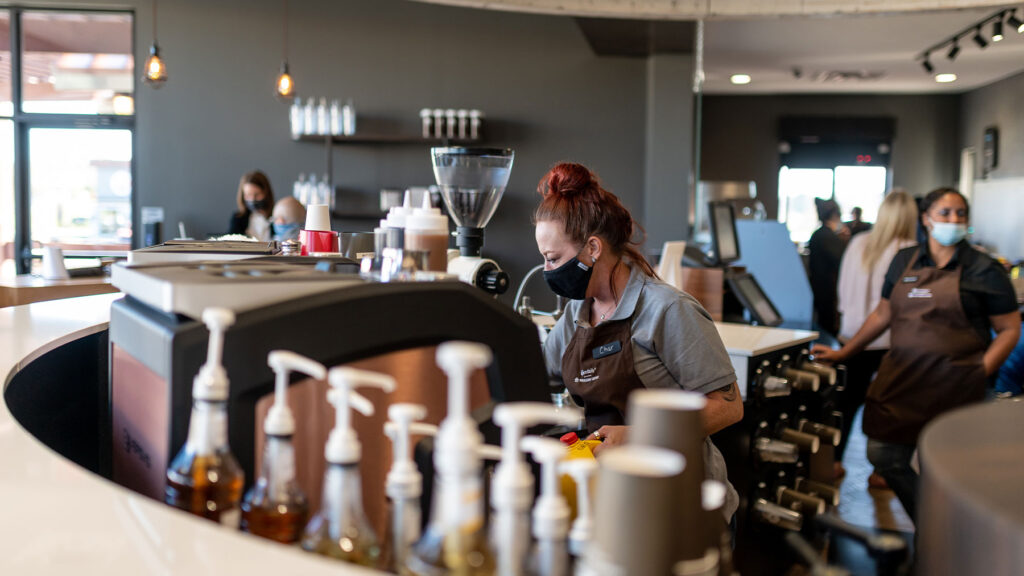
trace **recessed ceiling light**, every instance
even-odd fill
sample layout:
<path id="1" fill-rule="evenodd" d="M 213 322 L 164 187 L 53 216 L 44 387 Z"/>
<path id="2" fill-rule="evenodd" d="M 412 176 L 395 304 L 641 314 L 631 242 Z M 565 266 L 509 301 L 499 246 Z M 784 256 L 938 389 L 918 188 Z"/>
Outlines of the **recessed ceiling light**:
<path id="1" fill-rule="evenodd" d="M 730 77 L 730 82 L 735 85 L 743 85 L 751 83 L 751 76 L 744 74 L 735 74 Z"/>
<path id="2" fill-rule="evenodd" d="M 957 75 L 952 73 L 941 73 L 936 75 L 935 76 L 935 81 L 939 83 L 949 83 L 953 82 L 957 80 Z"/>

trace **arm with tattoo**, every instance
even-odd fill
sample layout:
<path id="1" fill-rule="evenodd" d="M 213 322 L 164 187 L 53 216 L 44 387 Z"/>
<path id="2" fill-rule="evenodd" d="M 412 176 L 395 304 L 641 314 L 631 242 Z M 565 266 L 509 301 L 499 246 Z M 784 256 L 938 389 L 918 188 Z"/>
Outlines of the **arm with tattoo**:
<path id="1" fill-rule="evenodd" d="M 743 419 L 743 405 L 739 392 L 737 384 L 734 382 L 729 385 L 706 395 L 707 403 L 703 411 L 705 432 L 709 435 L 713 434 Z"/>

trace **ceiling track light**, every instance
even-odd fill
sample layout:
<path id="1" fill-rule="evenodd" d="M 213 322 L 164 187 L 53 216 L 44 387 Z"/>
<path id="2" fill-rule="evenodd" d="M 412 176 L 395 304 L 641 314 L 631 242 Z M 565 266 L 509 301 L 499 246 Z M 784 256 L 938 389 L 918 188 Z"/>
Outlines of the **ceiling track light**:
<path id="1" fill-rule="evenodd" d="M 956 58 L 960 51 L 958 40 L 954 40 L 947 54 L 947 58 L 952 61 Z"/>
<path id="2" fill-rule="evenodd" d="M 1011 11 L 1006 21 L 1009 26 L 1017 31 L 1017 33 L 1024 33 L 1024 24 L 1016 15 L 1016 10 Z"/>
<path id="3" fill-rule="evenodd" d="M 988 43 L 982 35 L 981 26 L 978 26 L 973 37 L 973 41 L 977 44 L 979 48 L 984 49 L 988 46 Z"/>
<path id="4" fill-rule="evenodd" d="M 991 38 L 993 42 L 998 42 L 1004 40 L 1003 29 L 1003 25 L 1002 16 L 993 23 L 993 33 Z"/>
<path id="5" fill-rule="evenodd" d="M 934 68 L 929 59 L 929 55 L 926 54 L 922 62 L 922 66 L 926 72 L 930 74 L 934 72 Z"/>

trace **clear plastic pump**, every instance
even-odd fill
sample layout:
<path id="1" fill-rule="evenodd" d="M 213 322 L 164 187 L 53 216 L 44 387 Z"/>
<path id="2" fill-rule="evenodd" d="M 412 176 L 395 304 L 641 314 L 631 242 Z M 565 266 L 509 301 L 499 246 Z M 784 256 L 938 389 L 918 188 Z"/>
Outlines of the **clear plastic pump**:
<path id="1" fill-rule="evenodd" d="M 419 539 L 421 522 L 420 499 L 422 492 L 422 476 L 412 459 L 411 434 L 436 436 L 437 426 L 416 422 L 426 417 L 427 411 L 423 405 L 399 403 L 388 407 L 389 420 L 385 425 L 385 433 L 392 441 L 393 464 L 386 477 L 385 491 L 391 506 L 389 533 L 386 540 L 387 568 L 394 571 L 405 564 L 413 544 Z"/>
<path id="2" fill-rule="evenodd" d="M 560 465 L 560 470 L 572 477 L 575 482 L 576 488 L 577 515 L 571 526 L 569 534 L 569 550 L 572 555 L 578 557 L 582 554 L 593 535 L 591 480 L 597 469 L 597 463 L 595 459 L 576 459 L 564 461 Z"/>
<path id="3" fill-rule="evenodd" d="M 569 556 L 567 539 L 569 532 L 570 509 L 561 492 L 558 471 L 559 464 L 566 456 L 564 445 L 560 442 L 553 439 L 534 436 L 529 436 L 522 439 L 521 444 L 523 449 L 531 453 L 541 465 L 541 493 L 533 510 L 532 521 L 532 533 L 537 542 L 530 566 L 531 572 L 541 576 L 566 576 L 569 572 Z"/>

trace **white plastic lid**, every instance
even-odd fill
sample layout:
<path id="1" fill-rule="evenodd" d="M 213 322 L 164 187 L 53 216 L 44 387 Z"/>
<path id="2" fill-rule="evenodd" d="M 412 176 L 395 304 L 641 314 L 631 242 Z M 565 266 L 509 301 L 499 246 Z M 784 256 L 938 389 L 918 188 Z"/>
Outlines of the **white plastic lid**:
<path id="1" fill-rule="evenodd" d="M 327 374 L 328 381 L 332 388 L 328 394 L 328 399 L 336 408 L 336 424 L 329 436 L 325 449 L 325 457 L 328 462 L 334 464 L 356 464 L 361 458 L 361 445 L 351 424 L 350 406 L 366 416 L 374 414 L 373 403 L 353 390 L 358 387 L 371 387 L 390 392 L 395 388 L 395 379 L 388 375 L 346 367 L 333 367 Z"/>
<path id="2" fill-rule="evenodd" d="M 458 476 L 465 472 L 476 472 L 480 466 L 480 457 L 477 451 L 479 445 L 483 444 L 483 438 L 475 422 L 469 417 L 468 388 L 470 375 L 476 370 L 484 368 L 492 362 L 492 353 L 486 345 L 461 341 L 449 341 L 438 346 L 436 357 L 438 364 L 448 377 L 448 407 L 446 416 L 439 429 L 435 452 L 435 465 L 440 474 L 447 476 Z"/>
<path id="3" fill-rule="evenodd" d="M 326 379 L 326 368 L 321 364 L 311 359 L 290 351 L 282 350 L 273 350 L 268 355 L 268 364 L 275 373 L 275 400 L 264 423 L 264 432 L 269 435 L 282 436 L 292 435 L 295 430 L 295 421 L 287 402 L 286 394 L 289 381 L 290 372 L 294 371 L 303 373 L 319 380 Z"/>
<path id="4" fill-rule="evenodd" d="M 227 401 L 229 391 L 229 382 L 226 372 L 222 364 L 224 333 L 235 321 L 235 315 L 231 310 L 224 308 L 206 308 L 202 314 L 202 318 L 210 333 L 208 344 L 207 362 L 202 366 L 194 379 L 193 388 L 193 396 L 194 400 L 215 401 Z"/>
<path id="5" fill-rule="evenodd" d="M 536 436 L 526 436 L 521 442 L 523 449 L 530 452 L 541 465 L 541 492 L 533 511 L 533 536 L 539 540 L 551 540 L 564 539 L 568 536 L 570 513 L 568 505 L 560 490 L 558 471 L 559 464 L 566 456 L 565 446 L 557 440 Z"/>
<path id="6" fill-rule="evenodd" d="M 412 459 L 410 439 L 410 434 L 416 434 L 434 436 L 437 432 L 437 426 L 416 422 L 426 417 L 427 411 L 423 405 L 404 403 L 390 405 L 388 411 L 389 421 L 385 425 L 385 433 L 392 441 L 393 464 L 387 475 L 385 488 L 387 496 L 393 499 L 418 498 L 422 493 L 422 476 Z"/>
<path id="7" fill-rule="evenodd" d="M 428 233 L 448 235 L 448 218 L 442 213 L 440 209 L 432 206 L 429 193 L 424 193 L 422 206 L 413 209 L 411 214 L 405 218 L 405 227 L 407 231 L 419 231 Z"/>
<path id="8" fill-rule="evenodd" d="M 573 408 L 559 408 L 549 403 L 533 402 L 511 402 L 498 405 L 493 412 L 493 422 L 502 428 L 502 459 L 496 468 L 491 495 L 492 505 L 496 508 L 510 507 L 517 510 L 522 510 L 529 507 L 533 494 L 533 477 L 522 453 L 520 443 L 526 430 L 539 424 L 550 424 L 571 426 L 577 424 L 582 414 L 580 410 Z"/>
<path id="9" fill-rule="evenodd" d="M 405 228 L 407 219 L 413 212 L 413 208 L 411 205 L 411 195 L 409 190 L 405 190 L 402 206 L 395 206 L 390 209 L 386 218 L 382 223 L 386 228 Z"/>

